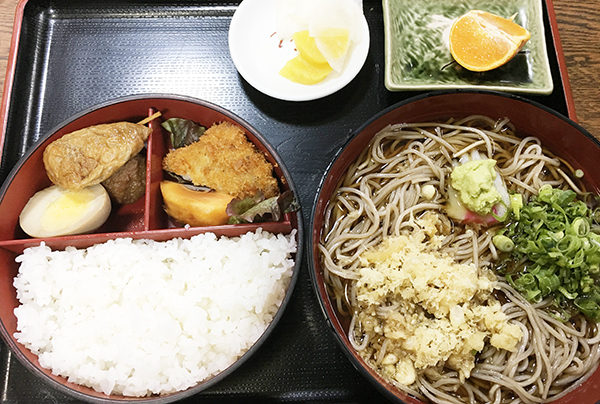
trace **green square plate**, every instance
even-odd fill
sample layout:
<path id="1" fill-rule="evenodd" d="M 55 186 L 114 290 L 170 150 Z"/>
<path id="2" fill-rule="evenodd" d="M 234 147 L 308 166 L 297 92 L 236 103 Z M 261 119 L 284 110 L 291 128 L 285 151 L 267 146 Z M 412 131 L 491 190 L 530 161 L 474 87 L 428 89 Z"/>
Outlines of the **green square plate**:
<path id="1" fill-rule="evenodd" d="M 554 90 L 546 46 L 543 18 L 542 0 L 383 0 L 385 39 L 385 86 L 392 91 L 423 90 L 465 88 L 473 88 L 536 94 L 549 94 Z M 449 30 L 453 21 L 472 9 L 477 9 L 493 13 L 507 19 L 516 13 L 514 21 L 529 30 L 531 37 L 520 53 L 502 67 L 486 72 L 471 72 L 454 63 L 447 65 L 453 61 L 447 42 Z"/>

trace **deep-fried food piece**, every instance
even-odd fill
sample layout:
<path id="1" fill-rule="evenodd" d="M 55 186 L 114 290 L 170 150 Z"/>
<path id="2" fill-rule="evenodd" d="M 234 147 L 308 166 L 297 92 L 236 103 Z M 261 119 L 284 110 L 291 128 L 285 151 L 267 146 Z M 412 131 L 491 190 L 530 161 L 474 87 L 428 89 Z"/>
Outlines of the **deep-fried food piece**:
<path id="1" fill-rule="evenodd" d="M 141 152 L 129 160 L 112 175 L 101 183 L 108 193 L 112 200 L 119 204 L 129 204 L 134 202 L 141 198 L 145 193 L 146 181 L 146 158 Z"/>
<path id="2" fill-rule="evenodd" d="M 194 185 L 210 187 L 218 192 L 224 193 L 239 199 L 254 196 L 259 189 L 267 199 L 280 194 L 277 182 L 273 176 L 273 166 L 267 161 L 265 157 L 246 137 L 242 129 L 228 122 L 212 125 L 195 143 L 169 152 L 163 160 L 163 169 L 192 181 Z"/>
<path id="3" fill-rule="evenodd" d="M 48 145 L 44 151 L 43 160 L 49 178 L 53 183 L 68 189 L 79 189 L 101 183 L 108 178 L 131 158 L 139 153 L 152 130 L 146 126 L 128 122 L 116 122 L 118 123 L 102 124 L 75 131 L 65 135 Z"/>

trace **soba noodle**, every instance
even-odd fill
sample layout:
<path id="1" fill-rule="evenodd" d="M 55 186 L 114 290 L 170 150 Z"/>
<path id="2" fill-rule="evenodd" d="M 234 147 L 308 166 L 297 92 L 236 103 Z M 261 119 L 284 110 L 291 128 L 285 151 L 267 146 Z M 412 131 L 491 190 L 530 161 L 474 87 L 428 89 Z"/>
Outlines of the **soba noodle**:
<path id="1" fill-rule="evenodd" d="M 382 334 L 364 332 L 358 320 L 356 291 L 354 287 L 361 267 L 359 256 L 381 243 L 384 238 L 409 233 L 415 224 L 415 220 L 428 211 L 436 211 L 443 215 L 447 197 L 447 179 L 454 163 L 462 155 L 476 149 L 486 158 L 493 158 L 498 162 L 496 167 L 510 191 L 521 193 L 526 201 L 545 183 L 561 189 L 572 189 L 580 195 L 584 193 L 569 176 L 572 170 L 566 163 L 546 152 L 536 137 L 517 138 L 508 119 L 496 121 L 484 116 L 472 116 L 459 121 L 442 123 L 400 124 L 389 126 L 379 132 L 348 170 L 331 199 L 325 212 L 320 249 L 326 282 L 335 298 L 339 312 L 352 316 L 348 338 L 373 368 L 378 369 L 389 343 Z M 600 358 L 600 333 L 597 325 L 581 315 L 567 323 L 557 321 L 544 310 L 550 300 L 532 306 L 499 275 L 496 294 L 503 303 L 502 310 L 510 320 L 520 326 L 523 336 L 514 352 L 497 349 L 489 344 L 478 354 L 475 366 L 469 378 L 462 382 L 456 371 L 446 367 L 438 367 L 418 372 L 416 382 L 408 387 L 387 379 L 398 388 L 424 401 L 453 403 L 504 402 L 542 403 L 561 397 L 576 387 L 594 371 Z M 491 241 L 496 229 L 473 225 L 461 225 L 445 218 L 451 229 L 442 246 L 443 252 L 451 254 L 458 263 L 490 268 L 499 255 Z M 423 197 L 424 189 L 435 187 L 435 195 L 430 199 Z M 378 315 L 384 317 L 396 307 L 378 309 Z"/>

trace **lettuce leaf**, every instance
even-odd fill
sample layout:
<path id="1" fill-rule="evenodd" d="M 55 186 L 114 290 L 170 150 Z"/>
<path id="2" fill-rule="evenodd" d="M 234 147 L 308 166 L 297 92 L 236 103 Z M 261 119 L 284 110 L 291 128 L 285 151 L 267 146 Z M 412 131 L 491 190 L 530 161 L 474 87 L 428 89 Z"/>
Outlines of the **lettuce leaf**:
<path id="1" fill-rule="evenodd" d="M 206 130 L 206 128 L 190 120 L 179 118 L 170 118 L 162 123 L 161 126 L 171 133 L 171 144 L 174 149 L 187 146 L 197 141 L 203 135 Z"/>
<path id="2" fill-rule="evenodd" d="M 296 200 L 292 191 L 289 190 L 284 192 L 279 196 L 266 199 L 260 190 L 255 196 L 242 199 L 233 199 L 228 205 L 226 211 L 230 218 L 228 224 L 254 223 L 272 221 L 279 221 L 285 213 L 296 211 L 300 208 Z"/>

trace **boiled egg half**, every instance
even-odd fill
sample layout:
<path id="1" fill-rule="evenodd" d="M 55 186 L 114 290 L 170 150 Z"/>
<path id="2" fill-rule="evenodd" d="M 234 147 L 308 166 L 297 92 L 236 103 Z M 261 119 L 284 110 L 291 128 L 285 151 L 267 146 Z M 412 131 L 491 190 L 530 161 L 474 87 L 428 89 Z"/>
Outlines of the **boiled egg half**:
<path id="1" fill-rule="evenodd" d="M 109 195 L 102 185 L 100 184 L 77 190 L 70 190 L 59 186 L 53 185 L 38 192 L 27 202 L 19 217 L 20 225 L 24 232 L 33 237 L 52 237 L 88 233 L 100 227 L 107 219 L 111 211 L 111 204 Z"/>

